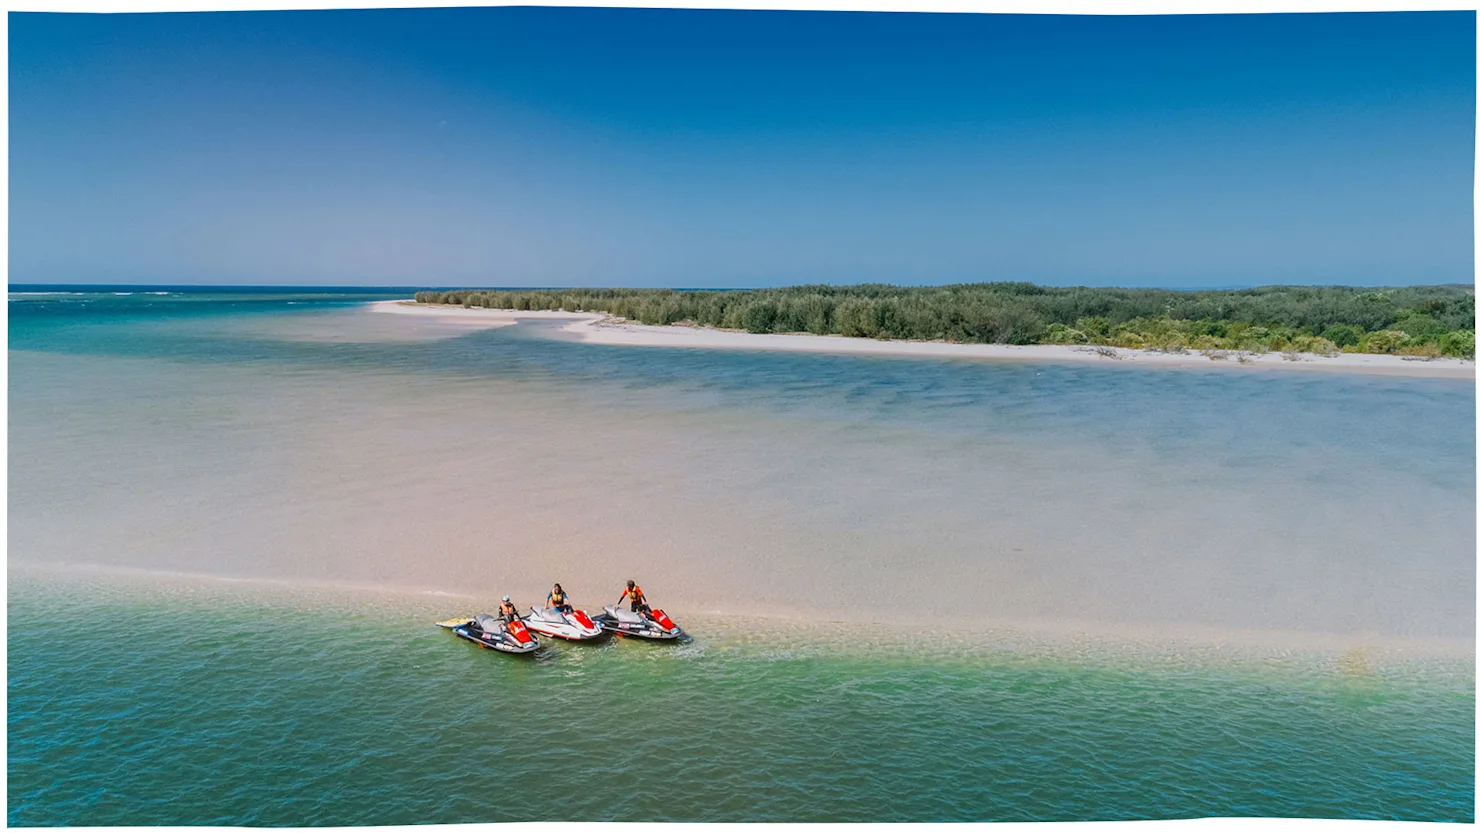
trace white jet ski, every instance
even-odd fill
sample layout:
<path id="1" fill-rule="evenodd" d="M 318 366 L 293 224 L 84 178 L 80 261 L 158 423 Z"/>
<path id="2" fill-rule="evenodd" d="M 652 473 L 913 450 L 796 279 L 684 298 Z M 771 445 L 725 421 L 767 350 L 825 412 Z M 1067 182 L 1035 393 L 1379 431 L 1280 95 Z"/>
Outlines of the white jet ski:
<path id="1" fill-rule="evenodd" d="M 543 635 L 574 641 L 585 641 L 594 640 L 606 635 L 607 631 L 582 610 L 574 609 L 567 613 L 552 607 L 531 607 L 529 614 L 523 619 L 529 629 Z"/>

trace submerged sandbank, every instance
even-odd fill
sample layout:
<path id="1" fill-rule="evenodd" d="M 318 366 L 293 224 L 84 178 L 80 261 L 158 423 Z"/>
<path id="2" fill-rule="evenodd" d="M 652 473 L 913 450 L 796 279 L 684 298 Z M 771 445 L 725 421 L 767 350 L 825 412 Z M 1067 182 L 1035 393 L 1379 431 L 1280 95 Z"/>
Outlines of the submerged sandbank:
<path id="1" fill-rule="evenodd" d="M 410 300 L 373 302 L 371 311 L 444 317 L 451 322 L 479 318 L 504 326 L 520 319 L 551 319 L 568 321 L 561 329 L 587 343 L 610 345 L 741 350 L 771 350 L 1038 362 L 1088 362 L 1112 365 L 1179 367 L 1222 367 L 1303 370 L 1446 378 L 1476 378 L 1475 362 L 1451 358 L 1425 359 L 1404 356 L 1346 353 L 1332 357 L 1318 355 L 1221 351 L 1209 356 L 1194 352 L 1173 354 L 1134 349 L 1063 345 L 1013 345 L 899 341 L 804 334 L 759 334 L 675 325 L 661 326 L 637 324 L 605 314 L 556 311 L 518 311 L 422 304 Z"/>
<path id="2" fill-rule="evenodd" d="M 879 611 L 865 609 L 841 614 L 798 609 L 791 614 L 664 604 L 664 609 L 685 626 L 690 641 L 705 648 L 802 651 L 819 650 L 838 655 L 875 653 L 929 657 L 1030 657 L 1047 661 L 1101 664 L 1130 660 L 1160 664 L 1197 662 L 1318 665 L 1343 675 L 1371 673 L 1375 667 L 1420 663 L 1472 673 L 1476 643 L 1469 639 L 1208 626 L 1189 623 L 1098 622 L 962 615 L 922 619 L 879 615 Z M 12 592 L 55 592 L 77 597 L 153 598 L 158 601 L 300 607 L 338 616 L 382 616 L 397 622 L 427 624 L 442 618 L 492 611 L 496 606 L 495 595 L 360 582 L 238 576 L 98 564 L 15 562 L 7 567 Z M 522 611 L 540 599 L 540 590 L 532 587 L 504 587 Z M 573 599 L 580 608 L 599 612 L 602 599 Z"/>

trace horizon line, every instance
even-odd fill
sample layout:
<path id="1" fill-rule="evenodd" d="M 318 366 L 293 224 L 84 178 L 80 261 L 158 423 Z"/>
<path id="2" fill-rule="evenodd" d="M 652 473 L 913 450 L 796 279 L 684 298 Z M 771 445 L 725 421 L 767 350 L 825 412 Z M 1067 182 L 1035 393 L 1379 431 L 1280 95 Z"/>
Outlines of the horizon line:
<path id="1" fill-rule="evenodd" d="M 568 291 L 591 290 L 640 290 L 686 292 L 735 292 L 786 289 L 811 286 L 842 288 L 865 286 L 882 286 L 904 289 L 924 289 L 960 286 L 1023 285 L 1052 289 L 1143 290 L 1180 292 L 1233 291 L 1282 288 L 1329 289 L 1410 289 L 1428 287 L 1467 287 L 1475 290 L 1477 284 L 1459 282 L 1403 285 L 1387 284 L 1292 284 L 1288 283 L 1203 286 L 1126 285 L 1042 284 L 1026 281 L 981 281 L 934 284 L 892 284 L 880 282 L 844 283 L 819 282 L 762 286 L 709 287 L 627 286 L 617 284 L 598 286 L 512 285 L 330 284 L 212 284 L 144 283 L 7 283 L 8 291 L 43 290 L 55 287 L 64 287 L 73 290 L 93 288 L 115 290 L 130 288 L 224 291 L 233 290 L 334 291 L 345 292 L 371 290 L 387 291 Z"/>

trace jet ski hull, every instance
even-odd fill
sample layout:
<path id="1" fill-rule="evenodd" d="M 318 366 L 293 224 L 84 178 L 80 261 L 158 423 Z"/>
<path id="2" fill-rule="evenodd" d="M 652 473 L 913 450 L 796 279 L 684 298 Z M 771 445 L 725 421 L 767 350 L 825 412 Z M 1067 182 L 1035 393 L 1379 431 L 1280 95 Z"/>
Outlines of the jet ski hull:
<path id="1" fill-rule="evenodd" d="M 539 647 L 538 639 L 532 634 L 527 634 L 527 641 L 521 641 L 508 632 L 494 632 L 470 629 L 471 618 L 436 623 L 441 627 L 451 630 L 458 637 L 483 647 L 509 654 L 530 654 Z"/>
<path id="2" fill-rule="evenodd" d="M 684 634 L 682 629 L 675 625 L 670 628 L 644 616 L 641 622 L 624 621 L 616 615 L 614 608 L 608 607 L 607 612 L 592 618 L 604 628 L 619 636 L 661 641 L 675 640 Z M 659 611 L 653 611 L 657 615 L 664 615 Z"/>
<path id="3" fill-rule="evenodd" d="M 530 615 L 523 620 L 528 629 L 542 635 L 572 641 L 592 641 L 606 637 L 609 633 L 604 626 L 578 609 L 563 616 L 561 622 L 552 622 L 542 617 L 542 613 L 539 609 L 531 608 Z"/>
<path id="4" fill-rule="evenodd" d="M 666 631 L 654 629 L 635 629 L 619 626 L 611 626 L 611 632 L 619 636 L 651 640 L 675 640 L 682 634 L 682 630 Z M 604 627 L 608 626 L 603 622 Z"/>

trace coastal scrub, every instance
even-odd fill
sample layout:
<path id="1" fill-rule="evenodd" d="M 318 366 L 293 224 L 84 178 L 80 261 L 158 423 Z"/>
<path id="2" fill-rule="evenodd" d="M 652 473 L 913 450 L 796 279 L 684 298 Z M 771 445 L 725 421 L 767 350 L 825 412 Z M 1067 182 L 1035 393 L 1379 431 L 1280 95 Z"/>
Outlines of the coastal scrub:
<path id="1" fill-rule="evenodd" d="M 869 338 L 969 343 L 1086 345 L 1171 352 L 1200 351 L 1290 352 L 1334 355 L 1340 352 L 1475 358 L 1475 299 L 1473 287 L 1461 285 L 1385 288 L 1276 286 L 1237 290 L 1179 290 L 1039 286 L 1027 283 L 983 283 L 930 287 L 905 287 L 877 284 L 849 286 L 812 285 L 766 289 L 726 290 L 623 289 L 466 290 L 418 292 L 417 302 L 501 309 L 600 312 L 651 325 L 688 324 L 757 333 L 805 333 Z"/>

